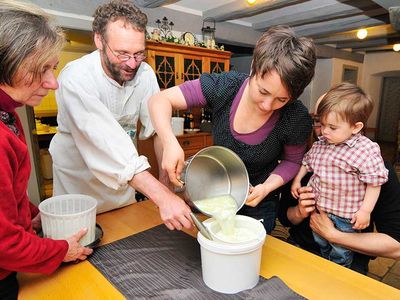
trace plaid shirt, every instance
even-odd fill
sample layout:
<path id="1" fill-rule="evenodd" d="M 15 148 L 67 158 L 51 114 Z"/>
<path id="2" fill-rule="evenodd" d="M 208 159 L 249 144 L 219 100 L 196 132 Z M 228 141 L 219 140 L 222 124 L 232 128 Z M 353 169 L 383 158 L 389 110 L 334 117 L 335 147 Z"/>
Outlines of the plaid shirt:
<path id="1" fill-rule="evenodd" d="M 344 142 L 336 145 L 328 143 L 325 138 L 321 137 L 304 156 L 303 163 L 307 170 L 314 173 L 309 182 L 309 186 L 313 187 L 313 191 L 316 195 L 317 203 L 322 210 L 344 218 L 351 218 L 361 207 L 365 194 L 367 184 L 374 186 L 383 185 L 388 179 L 388 172 L 381 157 L 379 145 L 373 142 L 366 137 L 360 134 L 356 134 Z"/>

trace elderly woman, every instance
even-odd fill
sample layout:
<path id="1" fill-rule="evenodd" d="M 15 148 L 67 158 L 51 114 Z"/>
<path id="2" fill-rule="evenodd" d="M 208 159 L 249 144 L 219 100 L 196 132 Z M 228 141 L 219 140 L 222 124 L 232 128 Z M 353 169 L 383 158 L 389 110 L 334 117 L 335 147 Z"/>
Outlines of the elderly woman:
<path id="1" fill-rule="evenodd" d="M 91 253 L 91 249 L 80 246 L 78 242 L 88 230 L 84 229 L 66 240 L 54 240 L 38 237 L 34 230 L 40 229 L 40 217 L 38 209 L 30 203 L 27 194 L 27 188 L 31 166 L 27 147 L 22 126 L 15 109 L 24 105 L 34 106 L 40 104 L 42 98 L 51 90 L 55 90 L 58 86 L 53 70 L 57 67 L 59 54 L 64 44 L 64 37 L 62 31 L 50 22 L 49 17 L 39 8 L 9 0 L 2 0 L 0 4 L 0 118 L 0 233 L 0 299 L 17 299 L 18 285 L 16 278 L 16 272 L 52 273 L 63 262 L 83 260 Z"/>
<path id="2" fill-rule="evenodd" d="M 306 141 L 311 131 L 311 119 L 306 108 L 297 99 L 313 77 L 316 60 L 315 50 L 312 41 L 306 38 L 296 36 L 290 28 L 282 26 L 276 26 L 264 33 L 257 43 L 254 50 L 251 75 L 232 72 L 217 74 L 203 74 L 199 80 L 185 82 L 182 85 L 165 90 L 151 98 L 149 104 L 151 118 L 154 126 L 163 144 L 162 167 L 167 170 L 171 182 L 178 185 L 184 161 L 184 153 L 172 131 L 170 123 L 172 109 L 184 109 L 208 105 L 212 109 L 213 125 L 212 131 L 214 143 L 231 149 L 241 158 L 246 166 L 252 186 L 249 197 L 239 213 L 263 220 L 265 229 L 269 233 L 274 228 L 279 191 L 277 189 L 294 177 L 300 167 L 302 157 L 305 151 Z"/>

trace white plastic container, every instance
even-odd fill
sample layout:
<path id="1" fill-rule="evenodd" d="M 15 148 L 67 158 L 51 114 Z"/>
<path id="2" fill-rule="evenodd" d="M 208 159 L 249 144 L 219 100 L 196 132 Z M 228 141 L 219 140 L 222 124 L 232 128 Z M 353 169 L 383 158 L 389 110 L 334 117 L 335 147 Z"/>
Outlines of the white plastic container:
<path id="1" fill-rule="evenodd" d="M 182 135 L 184 132 L 184 118 L 180 117 L 172 117 L 171 122 L 172 130 L 175 136 Z"/>
<path id="2" fill-rule="evenodd" d="M 206 285 L 215 291 L 228 294 L 232 294 L 255 287 L 259 281 L 259 277 L 262 249 L 265 240 L 266 234 L 264 227 L 260 222 L 250 217 L 237 215 L 236 217 L 236 226 L 242 226 L 251 227 L 257 235 L 256 239 L 243 243 L 227 243 L 217 240 L 212 241 L 206 238 L 199 232 L 197 238 L 200 245 L 201 251 L 202 271 L 203 279 Z M 211 218 L 203 222 L 213 234 L 213 224 L 215 220 Z"/>
<path id="3" fill-rule="evenodd" d="M 80 244 L 84 246 L 93 242 L 95 238 L 96 216 L 96 211 L 97 203 L 96 199 L 86 195 L 76 194 L 70 194 L 68 195 L 61 195 L 52 197 L 45 200 L 39 204 L 39 208 L 41 215 L 42 228 L 44 237 L 50 238 L 58 240 L 65 239 L 76 233 L 83 228 L 88 228 L 87 234 L 80 240 Z"/>

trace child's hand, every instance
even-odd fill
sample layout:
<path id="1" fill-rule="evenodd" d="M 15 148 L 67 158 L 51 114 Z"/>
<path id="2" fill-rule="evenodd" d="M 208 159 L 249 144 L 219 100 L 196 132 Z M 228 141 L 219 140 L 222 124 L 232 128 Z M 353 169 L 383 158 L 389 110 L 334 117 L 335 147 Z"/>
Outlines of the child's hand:
<path id="1" fill-rule="evenodd" d="M 297 199 L 298 197 L 299 199 L 299 193 L 298 191 L 301 186 L 301 182 L 299 181 L 294 180 L 291 187 L 291 193 L 293 197 Z"/>
<path id="2" fill-rule="evenodd" d="M 370 220 L 370 214 L 369 212 L 362 210 L 358 210 L 353 216 L 351 223 L 354 224 L 352 228 L 356 230 L 360 230 L 364 229 L 369 226 Z"/>

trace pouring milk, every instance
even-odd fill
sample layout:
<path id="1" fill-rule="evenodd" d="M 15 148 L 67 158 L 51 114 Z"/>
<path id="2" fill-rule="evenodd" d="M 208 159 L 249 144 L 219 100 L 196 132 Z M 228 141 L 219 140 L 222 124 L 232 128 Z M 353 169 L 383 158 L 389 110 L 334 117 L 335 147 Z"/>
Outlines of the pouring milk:
<path id="1" fill-rule="evenodd" d="M 246 242 L 257 238 L 257 235 L 247 228 L 237 227 L 235 225 L 235 219 L 237 208 L 237 204 L 234 198 L 230 195 L 223 195 L 214 197 L 201 200 L 194 201 L 194 204 L 201 210 L 209 214 L 217 221 L 220 226 L 221 230 L 212 233 L 218 238 L 223 241 L 234 243 Z"/>

